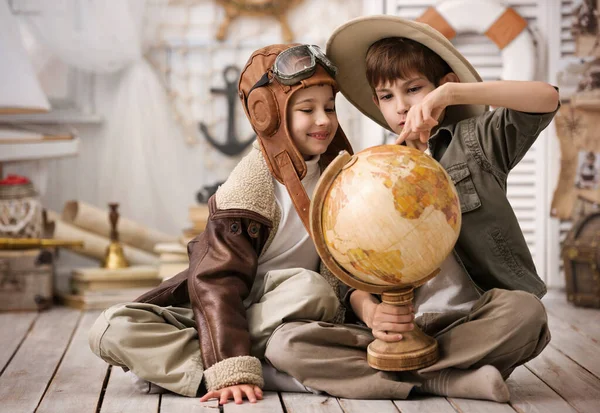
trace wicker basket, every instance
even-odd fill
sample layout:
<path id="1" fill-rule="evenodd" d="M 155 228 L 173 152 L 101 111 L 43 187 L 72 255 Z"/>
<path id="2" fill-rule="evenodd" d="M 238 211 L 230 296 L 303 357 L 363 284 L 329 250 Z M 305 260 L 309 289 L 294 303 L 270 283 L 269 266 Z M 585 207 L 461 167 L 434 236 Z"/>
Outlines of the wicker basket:
<path id="1" fill-rule="evenodd" d="M 42 234 L 42 208 L 38 195 L 29 181 L 24 178 L 13 183 L 10 176 L 6 180 L 0 181 L 0 237 L 23 238 L 40 238 Z"/>

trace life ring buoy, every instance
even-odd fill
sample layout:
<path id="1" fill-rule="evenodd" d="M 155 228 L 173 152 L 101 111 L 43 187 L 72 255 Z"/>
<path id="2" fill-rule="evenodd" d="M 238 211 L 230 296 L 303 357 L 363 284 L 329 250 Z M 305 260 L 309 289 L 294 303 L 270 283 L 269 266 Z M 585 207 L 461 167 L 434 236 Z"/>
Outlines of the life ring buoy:
<path id="1" fill-rule="evenodd" d="M 536 51 L 531 33 L 527 29 L 527 21 L 513 9 L 496 1 L 482 0 L 445 0 L 428 9 L 416 20 L 428 24 L 440 32 L 450 40 L 461 32 L 475 32 L 484 34 L 497 45 L 501 52 L 503 67 L 501 78 L 505 80 L 534 80 L 536 71 L 535 62 Z"/>

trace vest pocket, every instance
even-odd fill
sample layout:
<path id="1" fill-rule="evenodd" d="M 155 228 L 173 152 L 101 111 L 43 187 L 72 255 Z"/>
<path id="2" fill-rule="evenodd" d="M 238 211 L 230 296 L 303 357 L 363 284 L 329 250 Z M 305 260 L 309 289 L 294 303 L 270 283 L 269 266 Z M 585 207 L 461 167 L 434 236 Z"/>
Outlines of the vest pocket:
<path id="1" fill-rule="evenodd" d="M 455 186 L 459 196 L 461 211 L 463 214 L 479 208 L 481 206 L 481 202 L 474 185 L 470 172 L 466 163 L 461 163 L 448 168 L 447 171 L 451 178 Z"/>

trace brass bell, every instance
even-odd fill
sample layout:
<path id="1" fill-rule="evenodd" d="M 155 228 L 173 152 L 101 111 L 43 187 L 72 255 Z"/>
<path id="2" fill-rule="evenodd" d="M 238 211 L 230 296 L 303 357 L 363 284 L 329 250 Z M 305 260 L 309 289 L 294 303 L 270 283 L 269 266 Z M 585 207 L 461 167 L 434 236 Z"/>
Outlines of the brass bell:
<path id="1" fill-rule="evenodd" d="M 110 243 L 107 248 L 102 266 L 102 268 L 113 269 L 125 268 L 129 266 L 124 254 L 123 248 L 119 240 L 119 235 L 117 229 L 117 224 L 119 217 L 117 210 L 119 203 L 111 203 L 109 206 L 111 210 L 109 214 L 110 224 L 111 222 Z"/>

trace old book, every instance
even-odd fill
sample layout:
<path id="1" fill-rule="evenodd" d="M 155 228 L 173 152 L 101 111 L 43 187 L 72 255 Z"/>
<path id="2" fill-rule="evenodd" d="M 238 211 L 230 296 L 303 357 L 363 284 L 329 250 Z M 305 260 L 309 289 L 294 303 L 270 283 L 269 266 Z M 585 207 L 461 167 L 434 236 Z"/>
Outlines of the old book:
<path id="1" fill-rule="evenodd" d="M 186 269 L 189 264 L 189 258 L 187 252 L 187 248 L 183 245 L 179 243 L 160 243 L 155 246 L 155 251 L 159 256 L 158 273 L 159 277 L 163 280 L 167 279 Z"/>
<path id="2" fill-rule="evenodd" d="M 157 270 L 155 266 L 138 265 L 117 269 L 110 269 L 98 267 L 89 267 L 75 268 L 73 271 L 73 278 L 83 281 L 102 281 L 125 280 L 140 280 L 155 279 L 157 276 Z"/>
<path id="3" fill-rule="evenodd" d="M 86 297 L 94 297 L 98 298 L 102 297 L 119 296 L 133 296 L 137 297 L 145 293 L 155 287 L 136 287 L 134 288 L 123 288 L 107 290 L 91 291 L 85 291 L 79 294 Z"/>
<path id="4" fill-rule="evenodd" d="M 194 238 L 199 235 L 203 232 L 203 229 L 191 228 L 184 228 L 182 232 L 182 238 L 178 239 L 181 243 L 185 243 L 185 245 Z"/>
<path id="5" fill-rule="evenodd" d="M 161 280 L 158 275 L 158 269 L 153 266 L 132 266 L 123 269 L 87 268 L 80 268 L 73 270 L 71 282 L 72 291 L 80 293 L 87 291 L 96 291 L 126 289 L 137 288 L 150 288 L 159 284 Z"/>
<path id="6" fill-rule="evenodd" d="M 189 266 L 188 262 L 173 262 L 169 263 L 159 263 L 159 275 L 162 281 L 166 280 L 176 275 L 182 271 L 186 270 Z"/>
<path id="7" fill-rule="evenodd" d="M 159 266 L 161 263 L 170 262 L 183 262 L 187 263 L 189 260 L 187 253 L 183 254 L 177 253 L 163 253 L 159 255 Z"/>
<path id="8" fill-rule="evenodd" d="M 189 218 L 192 222 L 194 221 L 207 220 L 209 216 L 209 208 L 207 204 L 197 204 L 189 207 Z"/>
<path id="9" fill-rule="evenodd" d="M 132 288 L 134 289 L 128 289 L 99 293 L 71 294 L 60 294 L 59 297 L 60 301 L 65 305 L 70 307 L 85 310 L 100 309 L 105 309 L 116 304 L 131 302 L 144 293 L 148 291 L 147 289 Z"/>
<path id="10" fill-rule="evenodd" d="M 154 246 L 154 252 L 160 256 L 167 253 L 178 254 L 182 254 L 187 256 L 187 250 L 186 246 L 178 242 L 164 242 L 158 243 Z"/>
<path id="11" fill-rule="evenodd" d="M 197 205 L 193 205 L 189 207 L 189 219 L 192 223 L 193 229 L 200 232 L 204 230 L 207 224 L 209 216 L 209 212 L 208 205 L 204 204 L 199 204 Z"/>
<path id="12" fill-rule="evenodd" d="M 194 235 L 186 232 L 186 230 L 184 230 L 182 234 L 179 238 L 179 242 L 180 242 L 186 245 L 194 239 L 197 235 L 197 234 Z"/>

